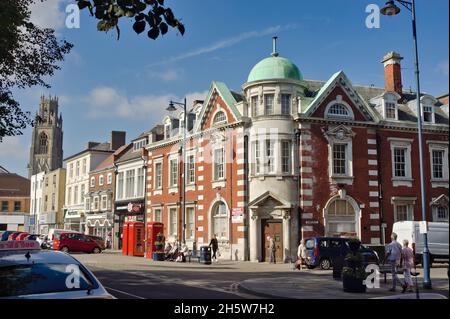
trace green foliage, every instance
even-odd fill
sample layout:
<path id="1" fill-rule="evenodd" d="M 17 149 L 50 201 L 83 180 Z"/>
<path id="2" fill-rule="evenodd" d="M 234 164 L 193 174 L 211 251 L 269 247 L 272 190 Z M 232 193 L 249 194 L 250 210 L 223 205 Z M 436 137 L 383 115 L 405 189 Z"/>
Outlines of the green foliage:
<path id="1" fill-rule="evenodd" d="M 47 76 L 51 76 L 60 68 L 57 63 L 63 60 L 65 55 L 70 52 L 73 45 L 65 41 L 58 41 L 53 30 L 39 27 L 30 22 L 30 16 L 29 5 L 38 0 L 0 0 L 0 7 L 0 123 L 0 142 L 4 136 L 13 136 L 22 134 L 22 130 L 33 123 L 29 113 L 22 111 L 19 104 L 14 98 L 11 89 L 16 88 L 22 89 L 38 85 L 46 87 L 51 87 L 43 80 Z"/>
<path id="2" fill-rule="evenodd" d="M 345 261 L 348 263 L 362 263 L 363 259 L 363 257 L 361 253 L 348 253 L 345 258 Z"/>
<path id="3" fill-rule="evenodd" d="M 357 279 L 364 280 L 366 279 L 368 275 L 363 267 L 358 267 L 354 269 L 350 267 L 344 267 L 343 270 L 343 276 Z"/>
<path id="4" fill-rule="evenodd" d="M 148 26 L 147 36 L 151 39 L 155 40 L 161 35 L 168 33 L 169 26 L 178 30 L 182 36 L 185 32 L 185 26 L 179 20 L 175 18 L 174 14 L 171 8 L 165 6 L 165 0 L 76 0 L 80 9 L 88 9 L 92 16 L 99 20 L 96 28 L 100 31 L 106 32 L 115 28 L 117 31 L 117 37 L 120 38 L 119 20 L 125 18 L 134 18 L 133 30 L 138 34 L 143 33 Z"/>

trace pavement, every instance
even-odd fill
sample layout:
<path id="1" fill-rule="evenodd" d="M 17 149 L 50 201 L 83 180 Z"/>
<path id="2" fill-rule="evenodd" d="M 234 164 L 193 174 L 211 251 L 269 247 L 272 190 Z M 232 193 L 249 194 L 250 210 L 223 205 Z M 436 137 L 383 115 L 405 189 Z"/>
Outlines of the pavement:
<path id="1" fill-rule="evenodd" d="M 384 281 L 384 276 L 381 277 L 380 288 L 370 289 L 364 294 L 345 293 L 342 288 L 342 282 L 332 278 L 332 271 L 323 271 L 318 269 L 297 271 L 293 269 L 291 264 L 271 264 L 223 260 L 209 265 L 203 265 L 194 260 L 190 263 L 158 262 L 140 257 L 122 256 L 119 251 L 106 251 L 101 254 L 75 254 L 74 256 L 91 269 L 110 293 L 119 298 L 141 299 L 146 298 L 193 299 L 237 299 L 241 298 L 250 299 L 280 298 L 305 299 L 364 299 L 394 296 L 396 294 L 388 291 L 391 283 L 389 274 L 386 285 Z M 447 265 L 438 265 L 431 269 L 431 277 L 434 289 L 425 291 L 429 293 L 437 293 L 449 297 L 449 281 L 447 275 Z M 419 292 L 422 293 L 422 269 L 417 269 L 421 273 L 418 277 Z"/>

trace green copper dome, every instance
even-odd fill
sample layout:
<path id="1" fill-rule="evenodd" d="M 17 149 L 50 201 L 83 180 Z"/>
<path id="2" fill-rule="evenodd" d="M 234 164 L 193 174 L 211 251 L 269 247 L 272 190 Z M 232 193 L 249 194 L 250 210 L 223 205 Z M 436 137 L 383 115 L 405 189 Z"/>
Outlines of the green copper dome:
<path id="1" fill-rule="evenodd" d="M 289 60 L 278 56 L 275 54 L 270 57 L 263 60 L 254 66 L 249 75 L 247 82 L 252 82 L 257 81 L 277 79 L 303 80 L 303 77 L 298 67 Z"/>

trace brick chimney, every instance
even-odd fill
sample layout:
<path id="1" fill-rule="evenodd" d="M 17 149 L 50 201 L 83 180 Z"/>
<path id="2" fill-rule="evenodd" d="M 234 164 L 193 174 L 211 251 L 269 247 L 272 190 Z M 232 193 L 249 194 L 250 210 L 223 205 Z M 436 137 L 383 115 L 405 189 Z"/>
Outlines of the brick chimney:
<path id="1" fill-rule="evenodd" d="M 125 145 L 126 139 L 126 132 L 124 131 L 112 131 L 110 135 L 110 146 L 111 150 L 116 150 L 122 146 Z"/>
<path id="2" fill-rule="evenodd" d="M 383 61 L 380 61 L 384 64 L 384 68 L 385 90 L 387 91 L 396 92 L 401 96 L 403 92 L 402 87 L 401 65 L 401 61 L 403 58 L 397 53 L 393 51 L 384 56 Z"/>

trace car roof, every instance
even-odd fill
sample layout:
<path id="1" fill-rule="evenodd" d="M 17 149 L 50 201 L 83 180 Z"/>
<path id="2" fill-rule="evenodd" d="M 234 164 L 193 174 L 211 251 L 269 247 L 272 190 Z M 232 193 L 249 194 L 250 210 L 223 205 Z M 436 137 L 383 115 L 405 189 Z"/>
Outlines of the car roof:
<path id="1" fill-rule="evenodd" d="M 32 263 L 42 263 L 65 264 L 80 264 L 77 260 L 71 256 L 62 252 L 57 251 L 45 250 L 8 250 L 4 251 L 0 251 L 0 267 L 7 265 L 16 264 L 21 264 L 26 265 Z M 25 258 L 28 251 L 30 254 L 30 259 Z"/>

